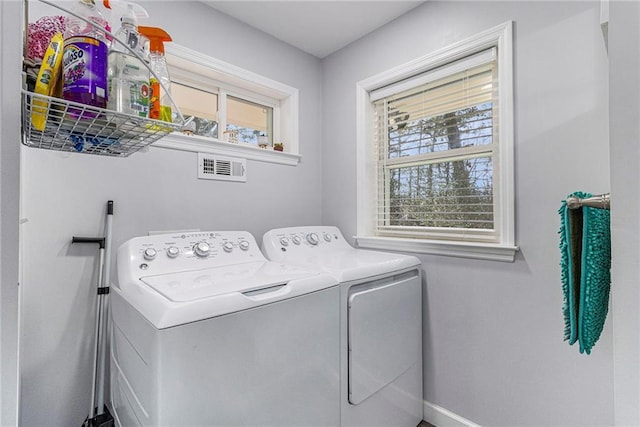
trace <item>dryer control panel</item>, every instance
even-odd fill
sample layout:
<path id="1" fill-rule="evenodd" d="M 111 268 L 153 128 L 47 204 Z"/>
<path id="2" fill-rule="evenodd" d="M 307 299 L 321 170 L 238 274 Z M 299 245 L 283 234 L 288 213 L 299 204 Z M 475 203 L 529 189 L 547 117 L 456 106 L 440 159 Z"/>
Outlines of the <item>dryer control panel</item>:
<path id="1" fill-rule="evenodd" d="M 337 251 L 354 248 L 344 239 L 342 234 L 338 228 L 333 226 L 309 226 L 305 227 L 294 227 L 274 229 L 264 234 L 262 244 L 263 251 L 268 258 L 272 260 L 280 260 L 292 256 L 300 255 L 300 256 L 325 253 L 334 253 Z"/>
<path id="2" fill-rule="evenodd" d="M 253 236 L 245 231 L 208 231 L 204 232 L 181 232 L 138 237 L 125 242 L 118 250 L 118 273 L 122 272 L 132 277 L 140 277 L 140 275 L 161 274 L 215 267 L 257 261 L 266 261 Z M 120 269 L 128 269 L 126 273 Z"/>

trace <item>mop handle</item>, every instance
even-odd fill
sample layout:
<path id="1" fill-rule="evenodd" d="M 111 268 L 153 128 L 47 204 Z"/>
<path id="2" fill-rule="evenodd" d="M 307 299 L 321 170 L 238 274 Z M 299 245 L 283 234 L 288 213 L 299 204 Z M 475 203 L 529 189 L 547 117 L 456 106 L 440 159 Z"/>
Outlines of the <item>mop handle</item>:
<path id="1" fill-rule="evenodd" d="M 106 353 L 109 327 L 108 318 L 108 300 L 105 295 L 102 302 L 102 306 L 100 324 L 100 346 L 98 366 L 97 393 L 97 415 L 104 414 L 104 400 L 106 365 Z M 112 226 L 114 203 L 110 199 L 107 203 L 107 215 L 105 225 L 105 252 L 103 282 L 103 287 L 98 289 L 100 294 L 101 290 L 104 294 L 108 294 L 110 285 L 112 233 Z"/>
<path id="2" fill-rule="evenodd" d="M 94 418 L 95 414 L 96 386 L 98 362 L 99 334 L 100 330 L 99 325 L 99 319 L 101 315 L 101 308 L 100 299 L 98 299 L 97 306 L 95 334 L 96 340 L 94 347 L 94 362 L 92 380 L 91 403 L 88 420 Z M 105 245 L 106 242 L 104 237 L 82 237 L 72 236 L 72 243 L 82 243 L 99 244 L 99 265 L 100 267 L 98 273 L 98 291 L 99 295 L 103 282 L 103 272 Z"/>
<path id="3" fill-rule="evenodd" d="M 96 341 L 94 347 L 94 359 L 92 380 L 91 403 L 88 420 L 94 418 L 95 414 L 95 404 L 96 392 L 95 390 L 96 386 L 98 361 L 99 333 L 99 319 L 101 310 L 100 299 L 97 300 L 97 315 L 95 331 Z M 98 290 L 101 286 L 103 281 L 103 271 L 102 267 L 104 263 L 105 237 L 98 238 L 94 237 L 82 237 L 72 236 L 72 243 L 84 243 L 99 244 L 99 265 L 100 267 L 98 273 Z"/>
<path id="4" fill-rule="evenodd" d="M 114 203 L 110 199 L 107 203 L 107 215 L 105 225 L 105 243 L 104 241 L 105 249 L 105 262 L 104 283 L 101 284 L 106 287 L 110 286 L 110 275 L 111 271 L 110 267 L 111 263 L 111 245 L 112 227 L 112 223 L 114 208 Z"/>
<path id="5" fill-rule="evenodd" d="M 96 388 L 98 375 L 100 340 L 100 319 L 102 316 L 102 299 L 98 295 L 95 330 L 94 358 L 92 380 L 91 403 L 88 420 L 95 418 L 97 406 L 96 405 Z M 101 247 L 99 251 L 99 265 L 103 265 L 104 261 L 104 247 Z M 103 279 L 103 273 L 101 268 L 98 274 L 98 287 Z"/>

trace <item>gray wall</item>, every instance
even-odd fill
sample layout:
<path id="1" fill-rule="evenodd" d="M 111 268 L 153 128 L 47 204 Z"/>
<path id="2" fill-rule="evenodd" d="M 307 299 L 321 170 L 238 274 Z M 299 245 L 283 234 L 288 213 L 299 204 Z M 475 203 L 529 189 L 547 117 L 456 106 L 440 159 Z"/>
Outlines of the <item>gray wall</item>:
<path id="1" fill-rule="evenodd" d="M 426 278 L 424 324 L 424 399 L 481 425 L 565 426 L 610 425 L 614 422 L 613 408 L 612 321 L 608 318 L 603 335 L 590 356 L 580 355 L 578 349 L 563 342 L 562 296 L 560 282 L 558 236 L 560 200 L 573 191 L 609 192 L 608 99 L 608 76 L 606 52 L 599 24 L 599 2 L 470 2 L 429 2 L 322 61 L 324 79 L 323 204 L 323 223 L 338 225 L 348 237 L 356 234 L 355 117 L 355 86 L 356 82 L 509 20 L 515 21 L 514 55 L 515 67 L 516 237 L 521 250 L 514 264 L 435 256 L 421 256 Z"/>
<path id="2" fill-rule="evenodd" d="M 259 238 L 269 228 L 321 223 L 321 71 L 319 60 L 244 25 L 197 2 L 143 2 L 153 17 L 153 24 L 167 29 L 176 43 L 300 89 L 300 152 L 304 160 L 296 167 L 248 161 L 247 184 L 197 180 L 197 154 L 153 147 L 147 153 L 136 153 L 125 160 L 25 148 L 22 157 L 22 237 L 22 362 L 21 424 L 25 426 L 59 425 L 64 426 L 80 425 L 88 413 L 89 401 L 97 248 L 70 246 L 71 237 L 101 235 L 103 231 L 104 205 L 109 198 L 115 201 L 113 248 L 128 239 L 155 230 L 195 228 L 218 230 L 246 229 Z"/>
<path id="3" fill-rule="evenodd" d="M 17 106 L 20 98 L 20 65 L 21 57 L 19 49 L 8 49 L 2 44 L 0 55 L 1 72 L 0 78 L 0 240 L 0 426 L 16 425 L 18 398 L 18 275 L 19 271 L 18 254 L 19 182 L 19 160 L 20 110 Z M 21 31 L 20 12 L 20 2 L 0 2 L 0 40 L 15 40 Z"/>
<path id="4" fill-rule="evenodd" d="M 640 175 L 639 160 L 640 120 L 640 15 L 640 2 L 610 2 L 609 48 L 610 66 L 610 142 L 612 196 L 614 203 L 612 207 L 612 280 L 614 285 L 612 289 L 614 322 L 614 375 L 615 417 L 616 425 L 640 425 L 640 384 L 639 379 L 640 353 L 640 314 L 638 309 L 640 297 L 639 281 L 640 273 L 639 253 L 640 209 L 638 202 Z"/>

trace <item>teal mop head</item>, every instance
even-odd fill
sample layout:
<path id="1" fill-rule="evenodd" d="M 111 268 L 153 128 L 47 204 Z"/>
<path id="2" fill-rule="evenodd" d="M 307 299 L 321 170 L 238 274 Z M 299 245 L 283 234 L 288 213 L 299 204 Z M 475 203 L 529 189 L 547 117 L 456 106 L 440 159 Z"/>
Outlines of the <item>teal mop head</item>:
<path id="1" fill-rule="evenodd" d="M 568 340 L 571 346 L 577 341 L 578 335 L 578 322 L 577 318 L 579 302 L 581 250 L 582 246 L 581 240 L 582 218 L 581 211 L 569 209 L 565 201 L 563 201 L 558 213 L 561 215 L 560 238 L 561 262 L 561 276 L 563 295 L 564 335 L 564 340 Z M 576 192 L 571 195 L 582 198 L 587 197 L 587 193 Z"/>
<path id="2" fill-rule="evenodd" d="M 583 207 L 576 209 L 569 209 L 564 200 L 559 210 L 561 218 L 560 237 L 561 263 L 561 276 L 563 295 L 564 337 L 572 346 L 577 340 L 580 344 L 580 352 L 590 354 L 592 348 L 600 337 L 608 310 L 610 283 L 611 248 L 610 243 L 610 215 L 608 210 L 589 207 Z M 577 192 L 569 195 L 581 198 L 592 197 L 589 193 Z"/>

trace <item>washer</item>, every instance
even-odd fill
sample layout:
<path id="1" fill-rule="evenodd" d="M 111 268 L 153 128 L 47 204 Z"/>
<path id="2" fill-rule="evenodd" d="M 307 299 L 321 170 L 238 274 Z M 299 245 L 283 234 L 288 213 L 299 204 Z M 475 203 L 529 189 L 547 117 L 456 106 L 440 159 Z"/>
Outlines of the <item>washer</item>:
<path id="1" fill-rule="evenodd" d="M 415 427 L 423 418 L 422 361 L 422 307 L 421 262 L 415 257 L 353 248 L 345 239 L 338 228 L 326 226 L 311 226 L 274 229 L 264 234 L 262 244 L 263 253 L 272 261 L 289 263 L 329 273 L 340 282 L 341 374 L 341 426 L 390 426 Z"/>
<path id="2" fill-rule="evenodd" d="M 249 232 L 222 231 L 177 233 L 134 238 L 121 246 L 117 254 L 118 284 L 112 287 L 111 396 L 114 419 L 119 426 L 332 426 L 340 423 L 339 390 L 339 286 L 333 277 L 300 267 L 267 261 Z"/>

